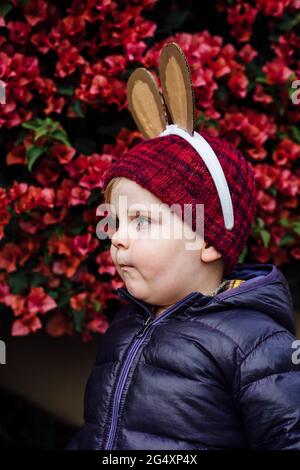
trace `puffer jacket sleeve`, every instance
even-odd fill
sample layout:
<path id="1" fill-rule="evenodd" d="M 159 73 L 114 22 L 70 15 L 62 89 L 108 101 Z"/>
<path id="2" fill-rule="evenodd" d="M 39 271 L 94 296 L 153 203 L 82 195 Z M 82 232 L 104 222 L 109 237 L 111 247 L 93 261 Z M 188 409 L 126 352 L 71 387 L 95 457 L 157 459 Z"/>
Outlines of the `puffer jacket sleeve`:
<path id="1" fill-rule="evenodd" d="M 286 330 L 280 330 L 259 339 L 253 347 L 240 362 L 235 378 L 233 391 L 242 419 L 249 447 L 253 449 L 272 450 L 300 450 L 300 366 L 295 359 L 295 337 Z"/>

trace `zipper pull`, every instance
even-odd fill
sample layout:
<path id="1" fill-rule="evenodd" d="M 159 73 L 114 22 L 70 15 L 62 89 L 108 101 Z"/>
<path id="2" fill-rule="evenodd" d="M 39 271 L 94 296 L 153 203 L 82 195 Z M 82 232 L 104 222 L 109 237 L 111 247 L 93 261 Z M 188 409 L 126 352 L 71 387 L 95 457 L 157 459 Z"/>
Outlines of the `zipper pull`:
<path id="1" fill-rule="evenodd" d="M 136 338 L 138 338 L 142 336 L 148 327 L 152 322 L 151 323 L 152 317 L 153 316 L 149 316 L 144 323 L 142 327 L 138 331 L 135 335 Z"/>

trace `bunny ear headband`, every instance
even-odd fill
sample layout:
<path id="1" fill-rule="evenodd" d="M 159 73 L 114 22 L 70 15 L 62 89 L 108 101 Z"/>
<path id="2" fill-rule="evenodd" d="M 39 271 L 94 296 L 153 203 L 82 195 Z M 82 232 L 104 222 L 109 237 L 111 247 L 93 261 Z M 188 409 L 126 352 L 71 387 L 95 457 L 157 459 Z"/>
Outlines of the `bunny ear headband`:
<path id="1" fill-rule="evenodd" d="M 195 107 L 193 86 L 188 62 L 181 48 L 175 42 L 170 42 L 163 47 L 159 59 L 159 75 L 163 92 L 162 96 L 152 75 L 145 67 L 140 67 L 134 70 L 128 79 L 127 90 L 129 109 L 138 128 L 143 136 L 147 139 L 174 134 L 184 138 L 198 153 L 203 160 L 213 180 L 217 190 L 223 214 L 224 222 L 226 229 L 231 230 L 234 225 L 234 218 L 232 200 L 224 172 L 214 151 L 208 142 L 198 133 L 194 130 L 195 126 L 194 112 Z M 174 124 L 168 124 L 166 109 L 166 105 Z"/>

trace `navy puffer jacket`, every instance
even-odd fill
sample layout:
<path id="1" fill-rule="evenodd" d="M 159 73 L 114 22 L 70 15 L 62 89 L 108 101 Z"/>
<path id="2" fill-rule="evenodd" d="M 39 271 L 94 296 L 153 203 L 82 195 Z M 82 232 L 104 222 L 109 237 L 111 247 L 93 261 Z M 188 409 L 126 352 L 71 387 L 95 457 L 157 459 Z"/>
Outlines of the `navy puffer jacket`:
<path id="1" fill-rule="evenodd" d="M 231 277 L 246 280 L 240 286 L 220 293 L 213 297 L 194 291 L 169 308 L 158 317 L 154 317 L 150 305 L 134 297 L 124 288 L 117 289 L 118 294 L 128 300 L 115 315 L 103 337 L 93 369 L 87 383 L 85 394 L 85 424 L 70 441 L 65 449 L 140 450 L 180 450 L 249 448 L 254 449 L 300 449 L 300 366 L 295 343 L 295 326 L 291 296 L 285 277 L 279 269 L 271 264 L 238 264 Z"/>

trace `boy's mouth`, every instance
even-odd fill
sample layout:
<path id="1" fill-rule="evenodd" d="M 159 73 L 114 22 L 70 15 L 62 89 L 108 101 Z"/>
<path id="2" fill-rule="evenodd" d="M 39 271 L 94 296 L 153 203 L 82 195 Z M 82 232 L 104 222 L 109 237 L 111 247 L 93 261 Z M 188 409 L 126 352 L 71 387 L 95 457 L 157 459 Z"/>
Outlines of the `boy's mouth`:
<path id="1" fill-rule="evenodd" d="M 123 269 L 133 268 L 133 266 L 129 265 L 121 265 L 119 266 Z"/>

